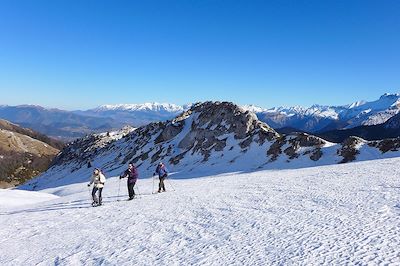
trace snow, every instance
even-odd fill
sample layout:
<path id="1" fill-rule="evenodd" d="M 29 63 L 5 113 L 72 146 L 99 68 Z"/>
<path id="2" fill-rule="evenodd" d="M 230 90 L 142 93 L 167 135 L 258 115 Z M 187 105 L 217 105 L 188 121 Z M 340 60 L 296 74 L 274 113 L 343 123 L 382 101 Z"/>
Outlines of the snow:
<path id="1" fill-rule="evenodd" d="M 10 205 L 0 207 L 0 265 L 232 265 L 355 265 L 400 264 L 400 193 L 399 168 L 400 158 L 378 160 L 308 168 L 229 173 L 191 178 L 181 173 L 174 174 L 167 182 L 167 193 L 151 194 L 153 185 L 151 178 L 139 179 L 138 184 L 139 198 L 130 202 L 116 200 L 126 198 L 125 182 L 121 183 L 121 197 L 117 198 L 119 181 L 117 177 L 108 178 L 104 192 L 105 205 L 97 208 L 89 207 L 89 191 L 83 182 L 40 191 L 44 194 L 56 189 L 65 196 L 28 206 L 17 207 Z M 34 199 L 32 192 L 9 190 L 2 191 L 17 199 Z"/>
<path id="2" fill-rule="evenodd" d="M 257 112 L 259 116 L 263 118 L 268 123 L 277 123 L 281 119 L 283 124 L 279 124 L 280 127 L 289 126 L 295 127 L 306 117 L 311 117 L 335 120 L 345 122 L 349 124 L 346 128 L 351 128 L 363 125 L 373 125 L 382 124 L 395 115 L 400 112 L 400 94 L 392 94 L 386 93 L 377 100 L 369 102 L 365 101 L 358 101 L 348 105 L 338 106 L 332 106 L 314 105 L 310 107 L 292 106 L 294 107 L 276 107 Z M 285 117 L 288 118 L 293 118 L 289 122 L 284 122 Z M 283 115 L 284 118 L 274 118 L 277 115 Z M 266 115 L 271 118 L 267 119 L 262 115 Z"/>
<path id="3" fill-rule="evenodd" d="M 7 207 L 11 207 L 22 206 L 24 205 L 37 203 L 54 199 L 59 197 L 54 195 L 46 193 L 35 192 L 31 191 L 16 190 L 0 189 L 0 208 Z"/>
<path id="4" fill-rule="evenodd" d="M 155 127 L 148 131 L 146 127 L 137 129 L 129 128 L 119 131 L 97 134 L 83 138 L 89 141 L 91 145 L 83 144 L 81 153 L 78 147 L 71 145 L 72 149 L 79 150 L 75 154 L 71 151 L 71 156 L 67 160 L 54 165 L 44 173 L 19 188 L 29 190 L 35 190 L 54 189 L 48 192 L 62 197 L 77 192 L 73 190 L 60 190 L 56 188 L 70 184 L 83 182 L 93 169 L 87 166 L 89 160 L 91 166 L 101 169 L 109 176 L 119 175 L 125 168 L 127 162 L 133 160 L 138 167 L 140 172 L 145 175 L 151 175 L 159 161 L 170 162 L 175 158 L 179 158 L 179 162 L 169 166 L 169 170 L 191 176 L 200 174 L 205 175 L 214 175 L 228 172 L 243 171 L 251 172 L 257 170 L 297 168 L 335 164 L 341 162 L 344 158 L 338 155 L 343 145 L 326 142 L 320 149 L 322 157 L 316 161 L 311 159 L 312 152 L 311 148 L 296 150 L 296 156 L 292 157 L 284 152 L 289 146 L 290 141 L 283 146 L 277 158 L 268 153 L 273 142 L 253 143 L 242 148 L 240 144 L 246 139 L 237 139 L 234 133 L 223 134 L 217 137 L 225 142 L 224 149 L 216 150 L 214 146 L 209 147 L 209 154 L 204 155 L 204 151 L 200 152 L 195 149 L 195 145 L 190 145 L 183 143 L 193 139 L 192 125 L 199 123 L 200 112 L 188 113 L 175 120 L 168 122 L 177 126 L 183 125 L 181 132 L 168 141 L 155 144 L 155 140 L 161 132 L 159 128 Z M 357 155 L 357 160 L 366 160 L 400 157 L 400 150 L 393 150 L 383 153 L 378 149 L 370 147 L 365 154 Z M 220 122 L 210 125 L 206 123 L 198 126 L 202 128 L 207 125 L 212 130 L 219 126 L 229 126 L 225 119 Z M 364 142 L 356 149 L 361 149 L 363 144 L 368 147 L 368 143 Z M 135 133 L 123 138 L 129 132 Z M 94 141 L 90 141 L 94 135 Z M 80 159 L 83 155 L 84 159 Z"/>
<path id="5" fill-rule="evenodd" d="M 356 108 L 367 103 L 366 101 L 358 101 L 356 102 L 355 102 L 347 106 L 349 109 Z"/>
<path id="6" fill-rule="evenodd" d="M 389 109 L 392 107 L 396 107 L 396 105 L 400 102 L 399 97 L 400 99 L 400 94 L 393 94 L 385 93 L 385 94 L 381 96 L 378 100 L 370 102 L 363 102 L 363 103 L 356 106 L 353 106 L 349 108 L 352 109 L 358 109 L 362 108 L 364 110 L 370 109 L 375 110 L 382 110 Z"/>
<path id="7" fill-rule="evenodd" d="M 104 105 L 100 106 L 97 108 L 93 110 L 96 111 L 114 111 L 118 110 L 127 111 L 159 111 L 157 112 L 163 111 L 167 112 L 176 113 L 182 112 L 188 108 L 188 106 L 187 105 L 181 106 L 175 104 L 165 103 L 160 103 L 154 102 L 154 103 L 132 104 L 126 104 Z"/>
<path id="8" fill-rule="evenodd" d="M 265 111 L 267 110 L 263 108 L 255 105 L 245 105 L 241 107 L 245 110 L 248 111 L 250 111 L 256 113 L 260 113 Z"/>

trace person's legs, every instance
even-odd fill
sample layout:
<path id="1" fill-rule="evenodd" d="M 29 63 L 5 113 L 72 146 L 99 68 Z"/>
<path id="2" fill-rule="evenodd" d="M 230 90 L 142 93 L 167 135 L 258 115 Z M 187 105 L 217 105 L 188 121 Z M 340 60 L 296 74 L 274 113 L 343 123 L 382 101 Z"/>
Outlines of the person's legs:
<path id="1" fill-rule="evenodd" d="M 128 181 L 128 189 L 129 199 L 135 198 L 133 197 L 135 196 L 134 187 L 135 183 L 129 183 Z"/>
<path id="2" fill-rule="evenodd" d="M 165 191 L 165 186 L 164 184 L 165 176 L 163 176 L 159 178 L 160 182 L 159 183 L 159 188 L 158 192 L 161 192 L 162 190 Z"/>
<path id="3" fill-rule="evenodd" d="M 159 177 L 159 187 L 158 192 L 160 193 L 162 188 L 162 184 L 163 180 L 162 182 L 162 177 Z"/>
<path id="4" fill-rule="evenodd" d="M 92 198 L 94 203 L 98 203 L 98 199 L 97 198 L 96 193 L 98 189 L 95 185 L 92 190 Z"/>
<path id="5" fill-rule="evenodd" d="M 98 191 L 99 191 L 99 195 L 98 200 L 99 198 L 98 204 L 101 205 L 102 203 L 102 192 L 103 188 L 99 188 Z"/>
<path id="6" fill-rule="evenodd" d="M 131 185 L 128 180 L 127 184 L 129 199 L 131 196 Z"/>

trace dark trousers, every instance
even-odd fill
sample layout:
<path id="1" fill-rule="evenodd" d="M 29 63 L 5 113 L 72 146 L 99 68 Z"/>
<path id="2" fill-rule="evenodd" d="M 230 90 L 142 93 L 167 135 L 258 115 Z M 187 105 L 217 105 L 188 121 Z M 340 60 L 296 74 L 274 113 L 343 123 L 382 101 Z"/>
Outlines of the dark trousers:
<path id="1" fill-rule="evenodd" d="M 128 190 L 129 198 L 133 198 L 135 195 L 134 187 L 136 182 L 130 183 L 129 180 L 127 184 Z"/>
<path id="2" fill-rule="evenodd" d="M 103 203 L 102 202 L 102 192 L 103 188 L 98 188 L 95 186 L 94 186 L 92 191 L 92 195 L 93 201 L 99 204 Z M 96 195 L 97 190 L 99 192 L 98 195 L 98 199 Z"/>
<path id="3" fill-rule="evenodd" d="M 160 176 L 159 179 L 160 183 L 159 181 L 159 191 L 158 189 L 159 193 L 161 190 L 166 191 L 165 189 L 165 185 L 164 182 L 167 176 L 168 175 L 162 175 L 164 176 Z"/>

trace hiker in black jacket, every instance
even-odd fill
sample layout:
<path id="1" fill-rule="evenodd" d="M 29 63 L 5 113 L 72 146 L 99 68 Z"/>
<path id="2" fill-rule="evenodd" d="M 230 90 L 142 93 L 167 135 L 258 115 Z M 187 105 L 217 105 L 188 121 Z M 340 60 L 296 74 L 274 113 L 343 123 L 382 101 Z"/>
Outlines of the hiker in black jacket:
<path id="1" fill-rule="evenodd" d="M 124 178 L 128 178 L 127 183 L 129 198 L 128 200 L 132 200 L 135 196 L 135 194 L 134 187 L 137 181 L 138 177 L 138 172 L 136 167 L 131 163 L 128 165 L 128 169 L 120 176 L 120 179 Z"/>

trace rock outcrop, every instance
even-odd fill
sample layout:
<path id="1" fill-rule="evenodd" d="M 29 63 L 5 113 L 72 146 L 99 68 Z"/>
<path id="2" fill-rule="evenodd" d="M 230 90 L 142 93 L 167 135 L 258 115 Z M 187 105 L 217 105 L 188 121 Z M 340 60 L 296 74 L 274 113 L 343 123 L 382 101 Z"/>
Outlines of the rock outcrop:
<path id="1" fill-rule="evenodd" d="M 120 131 L 101 134 L 94 134 L 78 140 L 68 145 L 56 159 L 51 169 L 40 178 L 51 179 L 54 172 L 60 171 L 66 176 L 76 176 L 75 180 L 89 175 L 88 161 L 92 167 L 99 167 L 111 175 L 120 173 L 129 161 L 137 165 L 142 175 L 151 175 L 158 162 L 163 161 L 175 172 L 185 172 L 190 173 L 204 172 L 208 173 L 238 171 L 252 171 L 263 168 L 308 167 L 317 165 L 348 162 L 356 160 L 362 149 L 370 149 L 375 152 L 367 152 L 363 159 L 373 159 L 379 157 L 392 156 L 391 151 L 399 145 L 399 141 L 395 140 L 388 142 L 368 142 L 361 139 L 352 137 L 340 144 L 331 143 L 313 135 L 302 133 L 295 133 L 287 135 L 282 135 L 278 133 L 268 125 L 258 120 L 255 114 L 229 102 L 207 102 L 195 104 L 189 109 L 170 121 L 154 123 L 135 129 L 127 129 Z M 33 186 L 35 182 L 27 184 Z"/>

